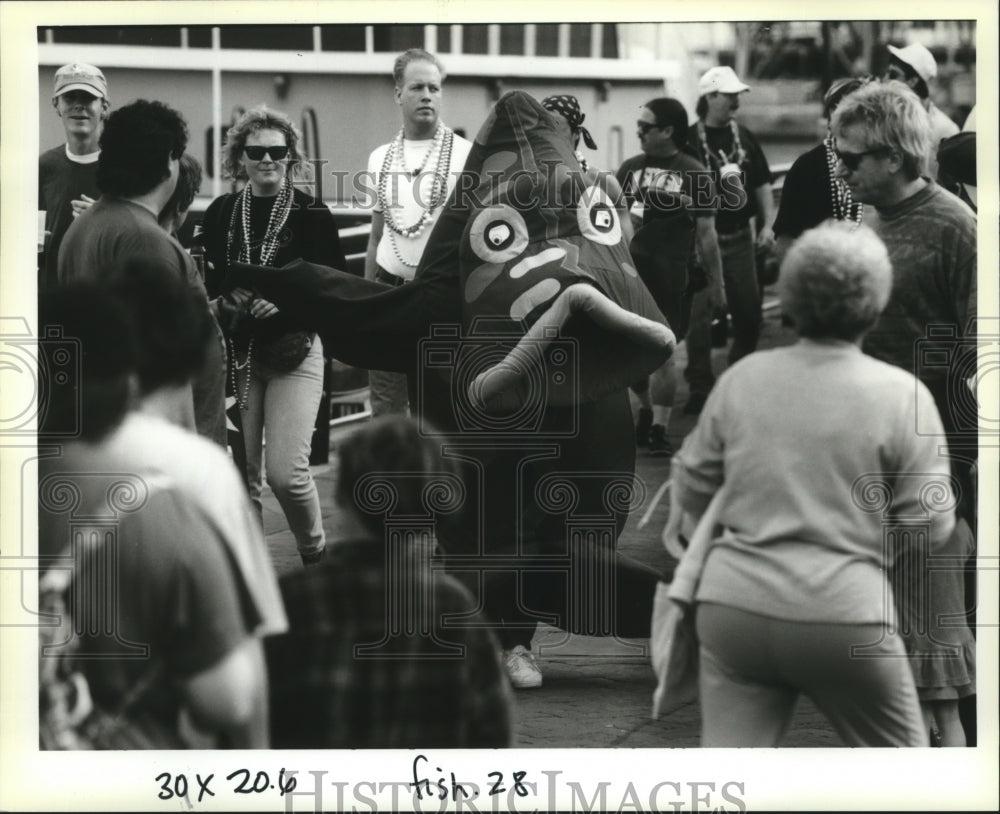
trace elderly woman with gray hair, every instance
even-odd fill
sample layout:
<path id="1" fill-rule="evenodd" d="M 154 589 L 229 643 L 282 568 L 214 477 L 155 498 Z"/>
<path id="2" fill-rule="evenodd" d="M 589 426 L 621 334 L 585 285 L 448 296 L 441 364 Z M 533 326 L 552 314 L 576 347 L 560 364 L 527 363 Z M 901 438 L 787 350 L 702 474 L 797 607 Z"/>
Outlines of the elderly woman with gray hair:
<path id="1" fill-rule="evenodd" d="M 720 491 L 712 507 L 717 523 L 694 597 L 699 643 L 703 747 L 772 746 L 779 744 L 800 694 L 808 696 L 831 722 L 845 743 L 854 746 L 924 746 L 929 743 L 904 645 L 898 633 L 886 572 L 895 555 L 893 544 L 942 546 L 952 532 L 954 516 L 947 460 L 938 456 L 940 422 L 931 394 L 911 374 L 862 354 L 859 341 L 875 322 L 889 297 L 892 273 L 885 245 L 867 228 L 831 222 L 805 233 L 790 249 L 781 268 L 781 299 L 800 336 L 795 345 L 754 353 L 727 370 L 713 390 L 698 423 L 674 460 L 674 504 L 697 519 Z M 896 519 L 911 522 L 921 520 L 900 535 Z M 916 434 L 918 415 L 924 432 Z"/>

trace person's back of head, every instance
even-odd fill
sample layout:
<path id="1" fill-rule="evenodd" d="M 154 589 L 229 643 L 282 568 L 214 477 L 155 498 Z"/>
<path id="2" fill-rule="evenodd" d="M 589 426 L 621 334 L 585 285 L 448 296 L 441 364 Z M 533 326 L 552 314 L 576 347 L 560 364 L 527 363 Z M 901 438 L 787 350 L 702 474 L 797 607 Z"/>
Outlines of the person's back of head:
<path id="1" fill-rule="evenodd" d="M 188 153 L 184 153 L 179 160 L 178 178 L 174 191 L 160 213 L 159 222 L 168 233 L 174 233 L 182 227 L 188 211 L 200 190 L 203 177 L 202 167 L 195 157 Z"/>
<path id="2" fill-rule="evenodd" d="M 547 96 L 541 103 L 542 107 L 560 117 L 569 128 L 574 147 L 578 146 L 579 141 L 582 137 L 589 149 L 597 150 L 597 146 L 592 136 L 587 128 L 582 125 L 587 116 L 582 111 L 577 97 L 567 94 Z"/>
<path id="3" fill-rule="evenodd" d="M 892 284 L 892 267 L 885 244 L 870 228 L 842 222 L 828 221 L 814 229 L 807 231 L 791 246 L 782 263 L 779 279 L 779 289 L 783 310 L 792 320 L 800 336 L 820 340 L 856 341 L 875 325 L 888 300 Z"/>
<path id="4" fill-rule="evenodd" d="M 964 131 L 942 140 L 938 148 L 937 155 L 939 166 L 939 175 L 937 182 L 957 195 L 976 210 L 978 201 L 978 181 L 976 151 L 977 137 L 975 131 Z"/>
<path id="5" fill-rule="evenodd" d="M 401 516 L 422 516 L 428 513 L 428 486 L 436 476 L 452 472 L 440 455 L 440 438 L 427 437 L 414 420 L 403 416 L 387 416 L 375 420 L 338 442 L 339 467 L 335 498 L 338 505 L 354 513 L 366 531 L 381 539 L 383 535 L 384 517 L 389 508 L 370 481 L 374 476 L 391 484 L 396 496 L 391 508 L 393 514 Z"/>
<path id="6" fill-rule="evenodd" d="M 823 117 L 829 122 L 832 117 L 833 113 L 845 97 L 866 85 L 874 79 L 870 76 L 863 76 L 859 77 L 845 77 L 833 81 L 823 96 Z"/>
<path id="7" fill-rule="evenodd" d="M 120 197 L 133 197 L 147 194 L 170 177 L 169 161 L 180 159 L 186 149 L 188 138 L 187 126 L 178 112 L 157 101 L 138 100 L 114 111 L 107 117 L 100 140 L 101 155 L 98 162 L 97 182 L 102 193 Z"/>
<path id="8" fill-rule="evenodd" d="M 133 320 L 124 304 L 103 286 L 89 281 L 80 281 L 42 292 L 39 299 L 39 319 L 41 330 L 39 369 L 40 387 L 38 411 L 38 433 L 40 438 L 64 441 L 75 437 L 91 443 L 101 442 L 122 421 L 132 402 L 138 358 Z"/>
<path id="9" fill-rule="evenodd" d="M 134 261 L 107 281 L 108 289 L 125 305 L 135 321 L 137 367 L 140 393 L 144 396 L 163 388 L 183 386 L 192 380 L 203 366 L 213 323 L 203 296 L 189 286 L 172 271 L 158 265 Z"/>

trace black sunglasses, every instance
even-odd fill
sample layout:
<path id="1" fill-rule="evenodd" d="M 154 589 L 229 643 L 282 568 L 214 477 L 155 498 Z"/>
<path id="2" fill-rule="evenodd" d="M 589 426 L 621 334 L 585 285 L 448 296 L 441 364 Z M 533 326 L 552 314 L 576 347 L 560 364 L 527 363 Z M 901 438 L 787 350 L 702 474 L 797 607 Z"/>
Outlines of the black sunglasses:
<path id="1" fill-rule="evenodd" d="M 274 146 L 245 146 L 244 151 L 248 158 L 254 161 L 262 161 L 267 153 L 273 161 L 279 161 L 285 158 L 289 150 L 288 146 L 284 145 L 276 145 Z"/>
<path id="2" fill-rule="evenodd" d="M 889 148 L 884 146 L 861 152 L 844 152 L 834 148 L 834 153 L 838 160 L 850 171 L 856 171 L 862 159 L 866 156 L 887 152 Z"/>
<path id="3" fill-rule="evenodd" d="M 651 129 L 661 129 L 666 126 L 655 123 L 641 122 L 641 121 L 636 123 L 640 133 L 644 135 Z"/>

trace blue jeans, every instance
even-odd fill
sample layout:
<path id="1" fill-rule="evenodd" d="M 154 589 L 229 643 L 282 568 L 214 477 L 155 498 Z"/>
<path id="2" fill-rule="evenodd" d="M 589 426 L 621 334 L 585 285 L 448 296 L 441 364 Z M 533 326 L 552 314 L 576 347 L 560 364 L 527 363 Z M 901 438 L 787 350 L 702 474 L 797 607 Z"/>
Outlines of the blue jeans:
<path id="1" fill-rule="evenodd" d="M 407 376 L 402 373 L 386 371 L 372 370 L 369 373 L 370 401 L 373 418 L 383 415 L 398 414 L 407 415 L 409 407 Z M 396 286 L 404 284 L 403 279 L 386 271 L 378 266 L 375 273 L 376 281 Z"/>
<path id="2" fill-rule="evenodd" d="M 753 233 L 749 226 L 730 234 L 719 234 L 718 239 L 722 260 L 725 289 L 729 312 L 732 318 L 732 342 L 728 356 L 729 366 L 755 350 L 759 339 L 762 319 L 761 308 L 761 294 L 757 280 Z M 686 335 L 688 363 L 684 374 L 691 393 L 707 394 L 714 384 L 715 378 L 711 366 L 711 345 L 710 326 L 712 317 L 708 288 L 693 295 L 689 327 Z"/>
<path id="3" fill-rule="evenodd" d="M 250 497 L 256 509 L 261 512 L 263 440 L 266 433 L 266 478 L 285 515 L 300 554 L 307 555 L 323 549 L 325 538 L 317 489 L 308 465 L 313 430 L 322 393 L 324 360 L 321 341 L 317 335 L 307 356 L 295 370 L 287 373 L 277 373 L 254 363 L 251 374 L 247 409 L 241 413 L 246 452 Z"/>

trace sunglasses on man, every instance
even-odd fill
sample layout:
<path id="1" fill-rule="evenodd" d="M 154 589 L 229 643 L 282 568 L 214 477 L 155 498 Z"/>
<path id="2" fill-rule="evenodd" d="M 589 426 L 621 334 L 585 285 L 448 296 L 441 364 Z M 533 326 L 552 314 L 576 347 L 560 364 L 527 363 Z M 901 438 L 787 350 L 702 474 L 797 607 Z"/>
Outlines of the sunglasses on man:
<path id="1" fill-rule="evenodd" d="M 285 158 L 289 150 L 288 146 L 284 145 L 277 145 L 275 146 L 245 146 L 244 151 L 248 158 L 254 161 L 260 161 L 264 159 L 265 155 L 269 155 L 273 161 L 279 161 Z"/>
<path id="2" fill-rule="evenodd" d="M 834 153 L 838 160 L 843 163 L 846 168 L 852 172 L 857 170 L 863 158 L 870 155 L 874 155 L 887 152 L 889 148 L 883 146 L 860 152 L 846 152 L 838 149 L 834 149 Z"/>
<path id="3" fill-rule="evenodd" d="M 649 130 L 654 129 L 662 129 L 667 125 L 662 125 L 655 123 L 651 123 L 640 121 L 636 122 L 639 132 L 644 136 Z"/>

